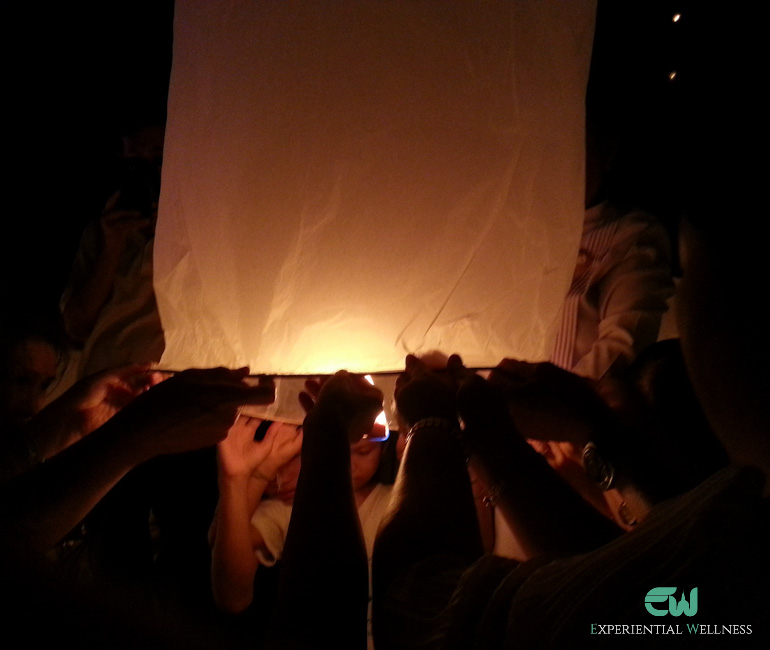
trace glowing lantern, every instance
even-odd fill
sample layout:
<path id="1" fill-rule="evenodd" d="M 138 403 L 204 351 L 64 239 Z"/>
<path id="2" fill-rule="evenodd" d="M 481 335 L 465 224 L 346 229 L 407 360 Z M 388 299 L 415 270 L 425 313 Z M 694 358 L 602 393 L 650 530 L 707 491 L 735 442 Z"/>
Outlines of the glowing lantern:
<path id="1" fill-rule="evenodd" d="M 248 365 L 258 373 L 317 374 L 340 369 L 373 373 L 400 369 L 405 354 L 437 349 L 461 353 L 469 366 L 491 366 L 506 356 L 536 359 L 546 358 L 560 305 L 571 278 L 583 218 L 584 100 L 593 31 L 595 2 L 281 2 L 234 1 L 213 3 L 202 0 L 177 3 L 160 210 L 155 247 L 155 286 L 167 344 L 161 364 L 168 368 Z M 285 389 L 292 407 L 296 386 Z"/>

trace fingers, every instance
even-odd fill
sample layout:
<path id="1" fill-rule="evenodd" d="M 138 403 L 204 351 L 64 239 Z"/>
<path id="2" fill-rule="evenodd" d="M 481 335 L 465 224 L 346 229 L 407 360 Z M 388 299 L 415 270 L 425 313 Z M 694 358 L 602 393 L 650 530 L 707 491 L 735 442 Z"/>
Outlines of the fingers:
<path id="1" fill-rule="evenodd" d="M 369 383 L 363 376 L 351 373 L 345 370 L 341 370 L 324 382 L 318 395 L 318 401 L 330 398 L 333 394 L 343 399 L 353 399 L 357 401 L 362 397 L 381 403 L 383 398 L 382 392 L 375 386 Z"/>
<path id="2" fill-rule="evenodd" d="M 375 419 L 382 409 L 383 394 L 377 387 L 369 383 L 363 376 L 354 374 L 343 370 L 336 373 L 322 384 L 316 404 L 308 417 L 313 418 L 314 413 L 333 415 L 335 420 L 343 425 L 351 442 L 358 440 L 364 434 L 370 432 Z M 308 398 L 302 398 L 306 403 Z"/>
<path id="3" fill-rule="evenodd" d="M 206 369 L 190 369 L 175 374 L 161 383 L 159 387 L 166 386 L 165 390 L 187 394 L 191 403 L 206 409 L 223 410 L 233 410 L 234 420 L 238 407 L 248 405 L 264 405 L 273 403 L 275 399 L 275 386 L 272 377 L 260 377 L 256 385 L 248 385 L 245 380 L 248 376 L 248 367 L 233 370 L 221 367 Z"/>
<path id="4" fill-rule="evenodd" d="M 408 354 L 405 358 L 405 370 L 397 378 L 395 385 L 396 396 L 404 386 L 416 377 L 425 375 L 430 372 L 426 365 L 416 356 L 412 354 Z"/>
<path id="5" fill-rule="evenodd" d="M 148 371 L 149 387 L 155 386 L 168 379 L 173 375 L 169 373 L 152 370 Z"/>
<path id="6" fill-rule="evenodd" d="M 489 380 L 490 383 L 497 386 L 505 386 L 509 388 L 513 388 L 523 386 L 533 379 L 540 364 L 526 362 L 513 359 L 505 359 L 490 373 Z"/>
<path id="7" fill-rule="evenodd" d="M 315 400 L 308 393 L 304 392 L 300 392 L 298 396 L 299 402 L 306 414 L 309 413 L 315 404 Z"/>
<path id="8" fill-rule="evenodd" d="M 460 355 L 452 354 L 449 358 L 437 353 L 432 353 L 424 358 L 420 358 L 412 354 L 407 355 L 405 359 L 405 371 L 397 377 L 395 389 L 397 395 L 401 388 L 411 381 L 426 377 L 440 377 L 450 385 L 453 381 L 456 385 L 466 376 L 474 371 L 466 369 Z"/>
<path id="9" fill-rule="evenodd" d="M 237 414 L 240 407 L 247 405 L 264 405 L 273 403 L 275 399 L 275 392 L 273 388 L 259 387 L 249 387 L 237 385 L 233 386 L 227 385 L 206 385 L 202 386 L 190 387 L 190 397 L 198 402 L 199 406 L 204 409 L 227 410 L 233 412 L 233 419 Z"/>
<path id="10" fill-rule="evenodd" d="M 246 415 L 239 414 L 238 418 L 238 422 L 240 422 L 245 437 L 248 437 L 248 439 L 253 440 L 257 429 L 262 420 L 259 418 L 253 417 Z"/>
<path id="11" fill-rule="evenodd" d="M 277 427 L 276 432 L 276 446 L 286 447 L 293 457 L 301 449 L 302 435 L 302 427 L 283 423 L 276 423 Z"/>
<path id="12" fill-rule="evenodd" d="M 253 388 L 249 389 L 248 400 L 242 404 L 262 405 L 271 404 L 275 401 L 275 386 L 258 386 Z"/>
<path id="13" fill-rule="evenodd" d="M 289 461 L 301 451 L 303 438 L 302 427 L 284 423 L 276 422 L 271 428 L 275 427 L 275 439 L 271 451 L 272 463 L 275 464 L 276 469 Z"/>
<path id="14" fill-rule="evenodd" d="M 425 365 L 417 356 L 412 354 L 408 354 L 405 358 L 405 368 L 407 372 L 412 372 L 419 371 L 425 369 Z"/>
<path id="15" fill-rule="evenodd" d="M 245 367 L 237 369 L 230 369 L 222 367 L 208 368 L 202 369 L 196 368 L 185 370 L 174 375 L 180 381 L 185 381 L 200 384 L 243 384 L 243 380 L 248 376 L 249 368 Z M 265 385 L 260 377 L 258 385 Z M 267 380 L 272 383 L 272 379 L 268 377 Z"/>
<path id="16" fill-rule="evenodd" d="M 429 373 L 458 373 L 462 371 L 466 371 L 462 358 L 457 354 L 453 354 L 448 358 L 439 353 L 430 353 L 422 358 L 412 354 L 405 355 L 405 373 L 417 376 Z"/>
<path id="17" fill-rule="evenodd" d="M 300 453 L 304 436 L 303 428 L 299 426 L 296 430 L 296 435 L 291 445 L 290 444 L 290 449 L 292 452 L 292 457 Z"/>
<path id="18" fill-rule="evenodd" d="M 451 372 L 457 372 L 466 370 L 463 362 L 461 358 L 458 354 L 452 354 L 449 358 L 447 362 L 447 369 Z"/>
<path id="19" fill-rule="evenodd" d="M 128 381 L 137 376 L 147 375 L 151 367 L 151 363 L 129 363 L 110 370 L 112 374 Z"/>
<path id="20" fill-rule="evenodd" d="M 305 388 L 307 392 L 312 399 L 317 399 L 321 389 L 322 382 L 318 380 L 309 379 L 305 381 Z"/>
<path id="21" fill-rule="evenodd" d="M 151 364 L 147 363 L 130 364 L 119 367 L 113 371 L 113 377 L 118 380 L 133 393 L 137 395 L 151 387 L 156 383 L 150 371 Z"/>
<path id="22" fill-rule="evenodd" d="M 219 400 L 224 404 L 235 404 L 239 406 L 248 405 L 264 405 L 273 403 L 275 399 L 275 385 L 272 377 L 260 377 L 256 386 L 248 385 L 244 380 L 248 375 L 248 367 L 235 370 L 230 370 L 223 368 L 217 368 L 206 370 L 184 372 L 197 372 L 189 377 L 206 389 L 210 398 Z"/>

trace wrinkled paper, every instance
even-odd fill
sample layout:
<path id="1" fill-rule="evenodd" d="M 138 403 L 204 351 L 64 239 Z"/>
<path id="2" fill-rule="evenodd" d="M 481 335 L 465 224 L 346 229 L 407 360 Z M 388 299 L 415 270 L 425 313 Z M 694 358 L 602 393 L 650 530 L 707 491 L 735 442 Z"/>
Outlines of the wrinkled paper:
<path id="1" fill-rule="evenodd" d="M 461 354 L 467 366 L 489 367 L 508 357 L 536 360 L 548 358 L 561 304 L 572 276 L 582 224 L 584 193 L 584 102 L 593 33 L 595 2 L 366 2 L 198 1 L 177 2 L 161 197 L 154 253 L 154 283 L 167 344 L 161 367 L 250 366 L 252 373 L 315 374 L 347 370 L 372 373 L 402 369 L 404 354 L 436 350 Z M 277 407 L 294 409 L 296 389 Z"/>

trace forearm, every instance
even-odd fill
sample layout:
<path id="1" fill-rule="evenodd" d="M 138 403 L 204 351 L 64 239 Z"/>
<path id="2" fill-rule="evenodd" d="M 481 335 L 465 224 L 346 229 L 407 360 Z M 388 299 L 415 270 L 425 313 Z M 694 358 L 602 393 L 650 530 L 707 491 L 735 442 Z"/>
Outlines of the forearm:
<path id="1" fill-rule="evenodd" d="M 225 477 L 220 476 L 219 484 L 220 496 L 212 554 L 211 576 L 214 599 L 219 608 L 232 613 L 239 613 L 249 606 L 253 598 L 253 585 L 258 565 L 258 561 L 254 550 L 251 518 L 266 484 L 263 480 L 258 496 L 251 500 L 247 494 L 249 478 L 247 476 Z"/>
<path id="2" fill-rule="evenodd" d="M 295 496 L 290 535 L 293 527 L 300 533 L 287 540 L 287 550 L 297 543 L 304 545 L 305 535 L 319 533 L 317 542 L 327 547 L 333 553 L 340 542 L 328 534 L 328 530 L 337 530 L 336 525 L 343 526 L 345 530 L 358 529 L 358 518 L 352 486 L 350 462 L 350 444 L 344 426 L 332 416 L 322 411 L 322 407 L 318 407 L 305 419 L 303 444 L 301 453 L 302 463 Z"/>
<path id="3" fill-rule="evenodd" d="M 395 602 L 401 605 L 400 594 L 405 587 L 427 578 L 427 601 L 420 606 L 426 608 L 416 615 L 420 618 L 427 612 L 438 614 L 445 607 L 454 586 L 452 579 L 483 555 L 484 551 L 465 457 L 452 422 L 448 427 L 427 427 L 416 430 L 407 444 L 394 488 L 390 511 L 383 522 L 375 542 L 372 570 L 373 610 L 373 629 L 376 643 L 391 648 L 400 648 L 399 636 L 411 627 L 412 612 L 401 612 L 390 605 Z M 425 575 L 426 567 L 441 567 L 436 575 Z"/>
<path id="4" fill-rule="evenodd" d="M 68 533 L 130 469 L 145 458 L 137 456 L 108 423 L 90 436 L 5 486 L 0 497 L 7 522 L 22 535 L 28 537 L 32 545 L 42 551 L 49 549 Z"/>
<path id="5" fill-rule="evenodd" d="M 484 448 L 474 455 L 496 502 L 507 522 L 515 532 L 516 536 L 528 558 L 547 554 L 568 555 L 588 551 L 613 539 L 619 532 L 615 526 L 588 504 L 519 435 L 511 425 L 499 424 L 498 444 Z"/>
<path id="6" fill-rule="evenodd" d="M 312 648 L 331 643 L 338 647 L 366 647 L 366 614 L 368 595 L 368 575 L 366 555 L 352 488 L 350 464 L 350 446 L 344 424 L 318 407 L 305 419 L 301 469 L 284 550 L 275 626 L 271 636 L 276 647 Z M 307 619 L 301 627 L 293 623 L 299 610 Z M 335 586 L 335 596 L 329 597 L 330 584 Z"/>
<path id="7" fill-rule="evenodd" d="M 464 453 L 455 431 L 438 427 L 425 427 L 416 432 L 407 444 L 395 486 L 392 502 L 396 506 L 391 509 L 379 534 L 376 544 L 376 569 L 378 574 L 391 574 L 393 570 L 432 555 L 451 554 L 465 558 L 469 564 L 480 556 L 483 550 L 474 501 Z"/>
<path id="8" fill-rule="evenodd" d="M 59 408 L 55 400 L 28 423 L 27 433 L 40 461 L 51 458 L 76 442 L 82 437 L 82 428 L 77 420 L 77 414 L 66 408 Z"/>

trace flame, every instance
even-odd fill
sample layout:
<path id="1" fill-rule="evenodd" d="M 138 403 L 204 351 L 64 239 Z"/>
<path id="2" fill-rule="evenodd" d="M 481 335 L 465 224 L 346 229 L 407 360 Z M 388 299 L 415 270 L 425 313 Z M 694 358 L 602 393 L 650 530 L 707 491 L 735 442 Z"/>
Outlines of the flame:
<path id="1" fill-rule="evenodd" d="M 383 409 L 375 420 L 375 424 L 372 433 L 363 437 L 367 438 L 367 439 L 380 442 L 386 441 L 390 437 L 390 432 L 385 412 Z M 368 374 L 363 377 L 372 385 L 374 385 L 373 377 Z M 381 435 L 375 435 L 375 431 L 378 434 L 382 431 Z"/>

